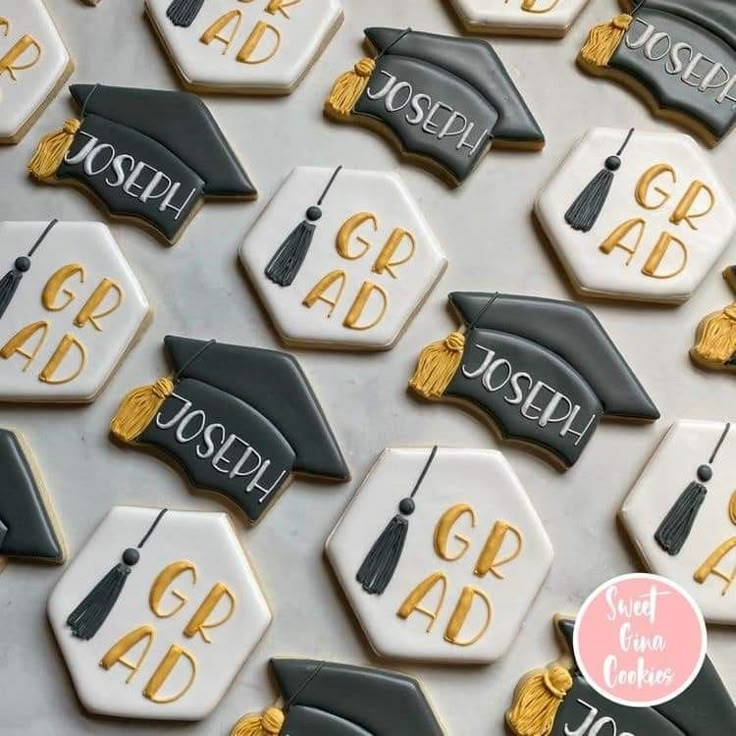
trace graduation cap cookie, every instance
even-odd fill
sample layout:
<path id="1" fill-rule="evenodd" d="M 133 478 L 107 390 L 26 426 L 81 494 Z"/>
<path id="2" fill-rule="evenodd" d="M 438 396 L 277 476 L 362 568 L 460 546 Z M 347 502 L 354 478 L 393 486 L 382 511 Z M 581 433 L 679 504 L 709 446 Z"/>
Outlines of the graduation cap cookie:
<path id="1" fill-rule="evenodd" d="M 544 144 L 544 135 L 495 51 L 486 41 L 391 28 L 367 28 L 365 32 L 367 43 L 376 53 L 375 58 L 364 58 L 336 81 L 324 108 L 328 115 L 339 120 L 353 120 L 386 130 L 397 140 L 402 152 L 436 168 L 455 184 L 460 184 L 471 174 L 494 144 L 523 148 L 540 149 Z"/>
<path id="2" fill-rule="evenodd" d="M 444 736 L 445 732 L 426 697 L 419 682 L 414 678 L 391 671 L 322 661 L 277 658 L 270 660 L 270 667 L 282 697 L 282 706 L 270 708 L 262 713 L 244 716 L 232 730 L 229 736 L 356 736 Z"/>
<path id="3" fill-rule="evenodd" d="M 579 56 L 582 67 L 595 74 L 611 76 L 640 92 L 653 109 L 664 117 L 673 118 L 699 135 L 710 145 L 715 145 L 731 131 L 736 120 L 736 5 L 730 0 L 620 0 L 625 13 L 591 30 L 589 37 Z"/>
<path id="4" fill-rule="evenodd" d="M 189 93 L 98 85 L 72 85 L 69 90 L 80 109 L 80 120 L 68 119 L 62 131 L 46 135 L 41 141 L 29 165 L 30 174 L 39 180 L 58 182 L 68 181 L 80 184 L 91 191 L 113 215 L 140 219 L 171 243 L 176 241 L 205 198 L 253 199 L 258 193 L 209 110 L 199 97 Z"/>
<path id="5" fill-rule="evenodd" d="M 120 441 L 155 447 L 176 459 L 191 482 L 197 488 L 222 494 L 238 506 L 250 522 L 255 523 L 268 510 L 295 473 L 342 481 L 349 479 L 349 472 L 331 428 L 304 373 L 295 358 L 284 352 L 169 336 L 163 341 L 173 369 L 172 375 L 130 392 L 124 399 L 111 423 L 111 434 Z"/>
<path id="6" fill-rule="evenodd" d="M 503 437 L 535 445 L 566 468 L 577 462 L 603 416 L 649 421 L 659 419 L 659 412 L 594 314 L 585 307 L 571 302 L 496 293 L 453 292 L 449 296 L 450 302 L 464 323 L 466 332 L 454 332 L 447 339 L 424 348 L 410 386 L 416 393 L 429 400 L 447 399 L 463 401 L 479 409 L 491 419 Z"/>
<path id="7" fill-rule="evenodd" d="M 0 472 L 2 479 L 0 486 L 0 564 L 3 557 L 36 560 L 59 564 L 64 561 L 65 553 L 62 537 L 56 526 L 54 515 L 42 481 L 36 469 L 29 449 L 21 435 L 8 429 L 0 429 Z"/>
<path id="8" fill-rule="evenodd" d="M 736 733 L 736 708 L 712 663 L 707 656 L 700 672 L 688 689 L 671 701 L 654 707 L 628 707 L 607 700 L 589 685 L 574 660 L 573 638 L 575 623 L 574 618 L 558 616 L 553 623 L 565 656 L 564 660 L 528 674 L 517 686 L 512 706 L 506 715 L 507 723 L 515 736 L 592 736 L 606 733 L 636 736 L 712 736 Z"/>

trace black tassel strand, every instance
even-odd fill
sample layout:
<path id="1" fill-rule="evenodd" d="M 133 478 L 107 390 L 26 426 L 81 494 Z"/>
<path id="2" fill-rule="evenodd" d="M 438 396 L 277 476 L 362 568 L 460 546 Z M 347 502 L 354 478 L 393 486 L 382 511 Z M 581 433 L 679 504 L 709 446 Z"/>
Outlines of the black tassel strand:
<path id="1" fill-rule="evenodd" d="M 663 520 L 654 535 L 655 540 L 660 547 L 671 556 L 678 556 L 690 535 L 696 519 L 707 495 L 708 490 L 705 484 L 709 482 L 713 476 L 712 464 L 730 429 L 730 424 L 727 424 L 707 464 L 700 465 L 696 471 L 698 481 L 692 481 L 681 494 Z"/>
<path id="2" fill-rule="evenodd" d="M 173 0 L 168 8 L 166 13 L 173 25 L 186 28 L 190 27 L 198 15 L 203 5 L 204 0 Z"/>
<path id="3" fill-rule="evenodd" d="M 321 206 L 326 196 L 342 167 L 337 166 L 316 205 L 310 206 L 305 213 L 305 218 L 294 228 L 281 245 L 272 258 L 265 270 L 266 277 L 273 282 L 283 287 L 290 286 L 293 282 L 302 266 L 311 245 L 317 222 L 322 216 Z"/>
<path id="4" fill-rule="evenodd" d="M 603 167 L 593 178 L 565 213 L 565 220 L 574 230 L 587 233 L 593 228 L 607 200 L 614 178 L 615 172 L 619 170 L 622 164 L 621 156 L 628 145 L 634 133 L 633 127 L 629 132 L 622 146 L 616 154 L 607 158 Z"/>
<path id="5" fill-rule="evenodd" d="M 362 586 L 364 591 L 371 595 L 380 595 L 384 593 L 392 579 L 400 560 L 408 533 L 409 517 L 414 513 L 416 506 L 414 498 L 426 476 L 432 463 L 437 455 L 438 447 L 434 446 L 426 463 L 410 495 L 399 502 L 399 512 L 389 522 L 368 553 L 358 571 L 356 579 Z"/>
<path id="6" fill-rule="evenodd" d="M 0 279 L 0 319 L 3 316 L 13 298 L 24 275 L 31 268 L 31 258 L 41 243 L 59 220 L 54 219 L 47 226 L 30 250 L 27 255 L 17 257 L 14 262 L 13 268 Z"/>
<path id="7" fill-rule="evenodd" d="M 112 568 L 95 586 L 90 592 L 68 617 L 66 623 L 71 628 L 73 636 L 85 640 L 91 640 L 103 625 L 121 594 L 132 569 L 140 559 L 140 550 L 145 544 L 168 509 L 163 509 L 159 513 L 151 526 L 136 548 L 128 548 L 123 552 L 121 561 Z"/>

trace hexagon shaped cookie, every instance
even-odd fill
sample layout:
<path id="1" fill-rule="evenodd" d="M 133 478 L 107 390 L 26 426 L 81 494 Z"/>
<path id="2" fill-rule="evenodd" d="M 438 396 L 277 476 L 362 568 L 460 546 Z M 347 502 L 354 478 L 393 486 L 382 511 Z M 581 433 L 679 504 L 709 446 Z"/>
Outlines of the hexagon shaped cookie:
<path id="1" fill-rule="evenodd" d="M 138 507 L 114 507 L 67 569 L 48 601 L 48 617 L 82 705 L 92 713 L 131 718 L 195 720 L 206 717 L 217 705 L 270 624 L 271 613 L 251 567 L 226 513 L 161 510 Z"/>
<path id="2" fill-rule="evenodd" d="M 248 233 L 240 249 L 240 258 L 276 328 L 286 343 L 336 349 L 385 350 L 393 346 L 414 314 L 418 311 L 447 266 L 446 257 L 423 216 L 398 175 L 387 172 L 303 167 L 295 168 Z"/>
<path id="3" fill-rule="evenodd" d="M 676 133 L 661 133 L 602 128 L 590 130 L 561 164 L 537 199 L 534 213 L 575 286 L 581 295 L 666 303 L 683 303 L 689 298 L 736 233 L 736 211 L 730 197 L 700 146 L 689 136 Z"/>
<path id="4" fill-rule="evenodd" d="M 190 90 L 204 92 L 211 91 L 248 94 L 287 94 L 294 90 L 323 51 L 342 22 L 343 14 L 340 0 L 250 0 L 246 3 L 236 0 L 211 0 L 198 4 L 183 0 L 145 0 L 146 12 L 185 86 Z"/>
<path id="5" fill-rule="evenodd" d="M 6 274 L 0 284 L 0 400 L 42 402 L 89 402 L 101 391 L 146 321 L 149 306 L 142 289 L 107 227 L 95 222 L 4 222 L 0 223 L 0 250 Z"/>
<path id="6" fill-rule="evenodd" d="M 465 29 L 470 32 L 549 37 L 562 37 L 572 25 L 589 0 L 451 0 Z"/>
<path id="7" fill-rule="evenodd" d="M 517 476 L 502 454 L 496 451 L 440 448 L 392 448 L 384 451 L 355 495 L 326 544 L 327 555 L 339 581 L 375 652 L 384 657 L 453 664 L 489 663 L 501 657 L 511 645 L 550 568 L 553 556 L 551 543 Z"/>
<path id="8" fill-rule="evenodd" d="M 671 426 L 631 490 L 620 511 L 620 517 L 641 559 L 651 572 L 672 579 L 690 593 L 702 610 L 706 621 L 716 624 L 736 625 L 736 504 L 732 469 L 736 463 L 736 427 L 722 421 L 679 420 Z"/>
<path id="9" fill-rule="evenodd" d="M 54 22 L 42 0 L 0 0 L 0 143 L 18 143 L 64 84 L 74 69 L 74 64 Z"/>

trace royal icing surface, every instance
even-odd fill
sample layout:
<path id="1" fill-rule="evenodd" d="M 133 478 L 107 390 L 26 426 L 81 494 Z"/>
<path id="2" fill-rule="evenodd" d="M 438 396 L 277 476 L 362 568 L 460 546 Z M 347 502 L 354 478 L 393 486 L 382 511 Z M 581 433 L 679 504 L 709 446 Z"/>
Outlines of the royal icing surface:
<path id="1" fill-rule="evenodd" d="M 484 31 L 524 35 L 555 36 L 563 36 L 573 23 L 589 0 L 490 0 L 451 0 L 465 27 L 470 31 L 480 32 Z"/>
<path id="2" fill-rule="evenodd" d="M 635 547 L 649 570 L 676 581 L 693 596 L 710 623 L 736 625 L 736 590 L 732 587 L 736 577 L 736 500 L 732 472 L 736 459 L 736 427 L 723 422 L 680 420 L 671 426 L 624 502 L 620 515 Z M 681 523 L 668 527 L 668 517 L 673 508 Z"/>
<path id="3" fill-rule="evenodd" d="M 84 402 L 93 400 L 105 385 L 145 322 L 150 307 L 141 287 L 107 227 L 100 222 L 58 222 L 49 230 L 29 260 L 30 269 L 23 273 L 0 320 L 0 399 L 8 401 L 60 402 Z M 13 272 L 16 259 L 25 257 L 48 226 L 48 222 L 2 222 L 0 226 L 0 250 L 4 262 L 3 271 Z"/>
<path id="4" fill-rule="evenodd" d="M 282 285 L 269 267 L 281 245 L 320 197 L 335 171 L 327 168 L 301 167 L 294 169 L 246 237 L 240 249 L 240 258 L 278 330 L 286 342 L 331 347 L 343 347 L 378 350 L 392 347 L 409 321 L 418 310 L 447 266 L 446 257 L 415 202 L 399 177 L 392 173 L 340 169 L 320 205 L 321 217 L 314 223 L 315 229 L 303 262 L 290 283 Z"/>
<path id="5" fill-rule="evenodd" d="M 296 87 L 328 43 L 342 21 L 342 8 L 338 0 L 252 0 L 246 3 L 235 0 L 207 0 L 189 25 L 176 25 L 171 16 L 179 0 L 146 0 L 147 13 L 186 86 L 199 89 L 246 93 L 270 92 L 287 93 Z"/>
<path id="6" fill-rule="evenodd" d="M 270 624 L 271 612 L 226 513 L 167 511 L 160 517 L 157 508 L 114 507 L 71 563 L 48 600 L 49 620 L 81 702 L 92 713 L 132 718 L 199 720 L 215 708 Z M 129 567 L 121 592 L 100 628 L 91 637 L 68 623 L 71 615 L 99 581 L 122 560 L 131 548 L 139 550 L 139 560 Z"/>
<path id="7" fill-rule="evenodd" d="M 55 24 L 42 0 L 0 0 L 0 143 L 13 143 L 19 141 L 37 113 L 43 109 L 73 70 L 71 58 Z"/>
<path id="8" fill-rule="evenodd" d="M 495 451 L 440 448 L 394 448 L 385 450 L 361 486 L 326 544 L 327 554 L 342 587 L 374 650 L 383 657 L 462 664 L 493 662 L 509 649 L 549 570 L 553 556 L 551 543 L 517 476 L 503 456 Z M 396 541 L 391 530 L 378 542 L 387 527 L 404 526 L 405 544 L 388 583 L 389 560 Z"/>
<path id="9" fill-rule="evenodd" d="M 689 298 L 732 239 L 736 230 L 736 213 L 730 196 L 698 144 L 689 136 L 676 133 L 658 133 L 635 130 L 627 142 L 628 130 L 597 128 L 588 132 L 559 167 L 539 196 L 535 205 L 535 214 L 578 291 L 583 294 L 634 300 L 681 303 Z M 610 188 L 599 212 L 593 200 L 579 205 L 583 210 L 593 207 L 595 213 L 582 212 L 579 218 L 570 210 L 586 196 L 585 189 L 605 168 L 605 162 L 621 151 L 619 168 L 608 173 Z"/>

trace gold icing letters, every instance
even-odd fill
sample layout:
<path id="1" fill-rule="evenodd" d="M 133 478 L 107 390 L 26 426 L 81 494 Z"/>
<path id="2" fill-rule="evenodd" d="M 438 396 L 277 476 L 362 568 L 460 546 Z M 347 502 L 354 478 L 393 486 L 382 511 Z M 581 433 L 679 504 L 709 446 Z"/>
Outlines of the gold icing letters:
<path id="1" fill-rule="evenodd" d="M 42 55 L 42 49 L 39 43 L 30 35 L 24 33 L 16 42 L 0 59 L 0 80 L 5 73 L 14 81 L 18 82 L 17 72 L 28 70 L 37 64 Z M 7 38 L 10 32 L 11 22 L 6 18 L 0 16 L 0 28 L 4 31 L 3 36 Z"/>

